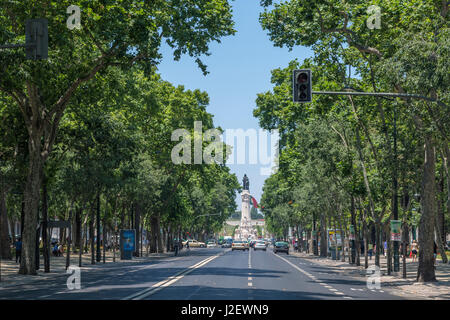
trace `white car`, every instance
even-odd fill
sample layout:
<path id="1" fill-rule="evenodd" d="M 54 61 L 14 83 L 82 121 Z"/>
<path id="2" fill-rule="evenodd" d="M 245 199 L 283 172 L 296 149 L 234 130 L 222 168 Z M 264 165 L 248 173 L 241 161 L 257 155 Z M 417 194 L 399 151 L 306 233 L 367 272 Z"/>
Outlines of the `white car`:
<path id="1" fill-rule="evenodd" d="M 266 247 L 267 249 L 265 242 L 262 240 L 258 240 L 254 245 L 254 251 L 258 250 L 262 250 L 266 251 Z"/>
<path id="2" fill-rule="evenodd" d="M 213 241 L 209 241 L 207 244 L 207 248 L 214 247 L 216 247 L 216 243 Z"/>

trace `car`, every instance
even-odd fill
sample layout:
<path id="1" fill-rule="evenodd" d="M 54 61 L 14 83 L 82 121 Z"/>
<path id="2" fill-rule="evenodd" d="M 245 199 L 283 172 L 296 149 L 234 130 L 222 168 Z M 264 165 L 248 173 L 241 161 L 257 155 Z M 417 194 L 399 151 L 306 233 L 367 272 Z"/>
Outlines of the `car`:
<path id="1" fill-rule="evenodd" d="M 223 248 L 231 248 L 231 242 L 223 242 L 221 246 Z"/>
<path id="2" fill-rule="evenodd" d="M 248 247 L 246 245 L 246 241 L 240 240 L 233 240 L 231 248 L 232 248 L 232 251 L 237 250 L 248 250 Z"/>
<path id="3" fill-rule="evenodd" d="M 231 248 L 232 246 L 232 244 L 233 240 L 231 239 L 228 239 L 224 240 L 224 241 L 221 246 L 223 248 Z"/>
<path id="4" fill-rule="evenodd" d="M 182 242 L 183 246 L 186 246 L 187 242 L 189 242 L 189 247 L 196 247 L 205 248 L 206 246 L 207 245 L 203 242 L 202 242 L 195 240 L 188 240 L 183 243 Z"/>
<path id="5" fill-rule="evenodd" d="M 257 250 L 262 250 L 266 251 L 266 245 L 264 241 L 263 240 L 259 240 L 257 241 L 256 241 L 253 247 L 255 252 Z"/>
<path id="6" fill-rule="evenodd" d="M 209 248 L 210 247 L 216 247 L 216 242 L 213 240 L 209 240 L 207 243 L 207 247 Z"/>
<path id="7" fill-rule="evenodd" d="M 286 252 L 286 254 L 289 254 L 289 244 L 287 242 L 283 241 L 278 241 L 276 242 L 275 242 L 273 250 L 274 253 L 282 252 Z"/>

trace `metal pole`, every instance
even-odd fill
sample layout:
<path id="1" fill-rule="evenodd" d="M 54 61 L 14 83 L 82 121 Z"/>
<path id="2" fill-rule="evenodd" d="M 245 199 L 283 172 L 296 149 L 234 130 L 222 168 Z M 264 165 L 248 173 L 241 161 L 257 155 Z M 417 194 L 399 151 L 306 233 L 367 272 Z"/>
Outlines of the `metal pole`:
<path id="1" fill-rule="evenodd" d="M 393 210 L 394 220 L 398 220 L 398 180 L 397 178 L 398 174 L 397 169 L 398 171 L 397 158 L 397 133 L 396 122 L 397 118 L 396 107 L 394 103 L 394 131 L 393 135 L 394 141 L 394 161 L 393 184 Z M 394 241 L 393 251 L 394 255 L 394 272 L 399 272 L 399 241 Z"/>

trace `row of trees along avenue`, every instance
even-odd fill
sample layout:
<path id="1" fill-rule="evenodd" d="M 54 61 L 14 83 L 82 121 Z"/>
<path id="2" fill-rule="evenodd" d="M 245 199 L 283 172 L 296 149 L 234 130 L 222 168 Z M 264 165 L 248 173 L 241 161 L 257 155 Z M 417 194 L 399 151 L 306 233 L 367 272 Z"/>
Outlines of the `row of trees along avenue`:
<path id="1" fill-rule="evenodd" d="M 9 257 L 8 224 L 18 220 L 22 221 L 22 258 L 19 273 L 36 274 L 37 225 L 42 221 L 45 271 L 49 272 L 47 222 L 49 218 L 69 221 L 74 224 L 74 251 L 87 245 L 86 233 L 90 235 L 92 262 L 100 261 L 100 238 L 106 240 L 120 228 L 136 228 L 138 240 L 143 229 L 149 231 L 151 252 L 169 250 L 174 240 L 186 232 L 203 234 L 218 231 L 227 217 L 236 210 L 235 193 L 239 186 L 237 179 L 224 165 L 174 165 L 171 160 L 171 151 L 176 142 L 171 141 L 171 133 L 178 128 L 192 130 L 194 121 L 202 121 L 204 131 L 213 127 L 212 115 L 205 111 L 210 99 L 205 92 L 186 90 L 163 81 L 155 69 L 162 56 L 159 48 L 164 41 L 173 49 L 175 61 L 185 54 L 194 58 L 204 74 L 208 72 L 200 57 L 209 54 L 209 43 L 234 34 L 230 3 L 225 0 L 173 1 L 132 1 L 126 0 L 106 1 L 2 1 L 0 8 L 0 43 L 24 43 L 26 19 L 43 18 L 48 19 L 48 60 L 26 60 L 23 50 L 0 50 L 0 135 L 1 257 Z M 70 30 L 66 24 L 66 10 L 71 4 L 81 7 L 81 28 Z M 62 242 L 69 235 L 62 235 Z M 205 214 L 216 214 L 210 218 Z"/>
<path id="2" fill-rule="evenodd" d="M 327 256 L 327 229 L 344 230 L 344 235 L 348 240 L 350 224 L 367 244 L 371 237 L 370 230 L 375 230 L 376 258 L 375 263 L 379 265 L 383 238 L 388 240 L 390 249 L 389 223 L 396 211 L 403 224 L 403 236 L 407 235 L 411 226 L 418 226 L 419 256 L 417 280 L 423 282 L 434 281 L 433 246 L 435 236 L 442 259 L 447 262 L 443 247 L 450 214 L 449 144 L 450 112 L 450 34 L 448 15 L 448 1 L 303 1 L 291 0 L 277 3 L 268 0 L 260 2 L 265 8 L 259 19 L 275 46 L 291 48 L 300 45 L 311 47 L 314 56 L 301 62 L 293 60 L 288 67 L 272 70 L 273 90 L 258 95 L 254 114 L 264 129 L 279 129 L 281 137 L 280 148 L 279 171 L 266 180 L 261 203 L 265 208 L 266 222 L 272 232 L 282 236 L 289 226 L 295 226 L 299 233 L 306 230 L 309 239 L 313 233 L 316 247 L 320 230 L 321 255 Z M 438 103 L 423 100 L 317 95 L 310 104 L 296 104 L 292 102 L 292 70 L 312 68 L 314 91 L 335 91 L 392 92 L 417 94 L 437 99 Z M 367 24 L 370 15 L 367 11 L 368 5 L 378 5 L 381 10 L 381 28 L 369 28 Z M 388 250 L 388 273 L 392 268 L 392 250 Z M 346 73 L 349 65 L 357 76 L 352 78 Z M 355 263 L 360 264 L 358 249 L 356 257 Z M 358 236 L 356 248 L 360 248 Z M 312 250 L 317 254 L 319 247 Z"/>

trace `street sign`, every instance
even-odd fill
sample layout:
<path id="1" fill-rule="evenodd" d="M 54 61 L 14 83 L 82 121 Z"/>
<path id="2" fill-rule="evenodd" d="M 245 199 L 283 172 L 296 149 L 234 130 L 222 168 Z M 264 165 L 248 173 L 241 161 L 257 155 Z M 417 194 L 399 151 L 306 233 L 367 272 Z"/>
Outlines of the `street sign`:
<path id="1" fill-rule="evenodd" d="M 391 241 L 401 241 L 401 221 L 399 220 L 392 220 L 390 221 L 391 231 Z"/>
<path id="2" fill-rule="evenodd" d="M 350 225 L 349 240 L 355 240 L 356 236 L 355 235 L 355 230 L 354 225 Z"/>

